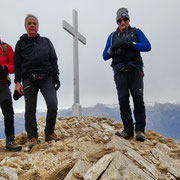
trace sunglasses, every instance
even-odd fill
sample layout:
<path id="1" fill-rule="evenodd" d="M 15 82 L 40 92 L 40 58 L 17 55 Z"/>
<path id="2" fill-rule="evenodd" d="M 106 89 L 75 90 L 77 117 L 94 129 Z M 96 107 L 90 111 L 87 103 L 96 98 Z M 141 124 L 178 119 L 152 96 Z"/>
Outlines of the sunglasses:
<path id="1" fill-rule="evenodd" d="M 118 20 L 119 23 L 123 22 L 122 21 L 126 22 L 130 19 L 127 18 L 122 19 Z"/>

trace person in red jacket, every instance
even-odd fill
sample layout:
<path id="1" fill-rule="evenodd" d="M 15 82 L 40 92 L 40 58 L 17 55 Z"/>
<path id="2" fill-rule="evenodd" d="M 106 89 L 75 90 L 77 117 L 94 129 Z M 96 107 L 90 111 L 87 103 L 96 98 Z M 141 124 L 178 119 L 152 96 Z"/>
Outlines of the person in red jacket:
<path id="1" fill-rule="evenodd" d="M 2 114 L 4 115 L 4 121 L 6 140 L 6 149 L 12 151 L 19 151 L 23 148 L 15 142 L 14 131 L 14 113 L 12 104 L 12 100 L 11 93 L 9 88 L 10 82 L 9 73 L 14 73 L 14 52 L 10 45 L 1 41 L 0 42 L 0 106 L 2 110 Z"/>

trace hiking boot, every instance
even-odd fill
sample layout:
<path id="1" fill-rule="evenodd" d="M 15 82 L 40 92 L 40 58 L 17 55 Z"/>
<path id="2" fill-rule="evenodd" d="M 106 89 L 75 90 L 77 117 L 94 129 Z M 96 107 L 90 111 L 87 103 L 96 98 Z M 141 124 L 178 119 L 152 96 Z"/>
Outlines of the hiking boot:
<path id="1" fill-rule="evenodd" d="M 34 137 L 29 140 L 28 141 L 28 147 L 31 148 L 35 145 L 40 143 L 40 141 L 38 140 L 39 139 Z"/>
<path id="2" fill-rule="evenodd" d="M 124 129 L 122 132 L 118 132 L 118 131 L 114 134 L 121 137 L 123 137 L 125 139 L 132 139 L 133 137 L 133 135 L 129 135 Z"/>
<path id="3" fill-rule="evenodd" d="M 6 144 L 6 149 L 10 151 L 15 151 L 13 152 L 18 151 L 19 151 L 23 148 L 14 141 L 16 140 L 11 140 L 13 141 L 7 141 Z"/>
<path id="4" fill-rule="evenodd" d="M 145 139 L 145 135 L 143 131 L 137 131 L 136 134 L 136 140 L 139 141 L 143 142 Z"/>
<path id="5" fill-rule="evenodd" d="M 45 141 L 49 141 L 53 140 L 56 141 L 60 140 L 55 133 L 53 133 L 49 135 L 45 135 Z"/>

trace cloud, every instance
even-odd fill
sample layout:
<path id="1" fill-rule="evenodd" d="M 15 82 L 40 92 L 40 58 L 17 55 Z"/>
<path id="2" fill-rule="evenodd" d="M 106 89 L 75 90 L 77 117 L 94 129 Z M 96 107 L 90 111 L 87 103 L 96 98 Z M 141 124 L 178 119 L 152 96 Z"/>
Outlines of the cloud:
<path id="1" fill-rule="evenodd" d="M 1 2 L 1 14 L 4 15 L 1 19 L 1 39 L 9 43 L 14 48 L 17 41 L 22 34 L 25 33 L 24 24 L 25 15 L 29 13 L 35 14 L 38 18 L 40 23 L 39 33 L 43 36 L 50 38 L 56 50 L 59 59 L 60 77 L 62 86 L 58 93 L 59 107 L 70 106 L 73 104 L 73 61 L 72 36 L 62 29 L 62 20 L 65 20 L 72 25 L 72 10 L 75 9 L 78 11 L 78 30 L 87 38 L 87 45 L 83 45 L 79 42 L 79 59 L 80 93 L 80 103 L 84 106 L 93 105 L 101 101 L 103 103 L 117 103 L 117 98 L 115 86 L 113 79 L 113 73 L 109 62 L 104 62 L 102 58 L 102 53 L 104 49 L 108 35 L 117 28 L 115 19 L 117 9 L 121 7 L 128 7 L 132 25 L 140 28 L 148 38 L 152 46 L 152 51 L 147 53 L 142 53 L 145 67 L 145 76 L 144 80 L 145 86 L 145 101 L 157 101 L 162 102 L 179 100 L 180 96 L 179 67 L 180 63 L 179 58 L 179 39 L 178 35 L 180 26 L 177 20 L 180 15 L 179 10 L 180 4 L 180 0 L 152 0 L 148 2 L 143 0 L 114 0 L 110 1 L 98 0 L 87 0 L 86 2 L 82 0 L 74 0 L 61 1 L 55 0 L 51 1 L 47 0 L 33 0 L 30 2 L 26 0 L 21 0 L 15 1 L 7 0 Z M 46 108 L 44 101 L 40 94 L 38 104 L 38 108 Z M 21 103 L 14 103 L 16 108 L 24 108 L 23 99 Z M 14 86 L 11 86 L 12 92 Z"/>

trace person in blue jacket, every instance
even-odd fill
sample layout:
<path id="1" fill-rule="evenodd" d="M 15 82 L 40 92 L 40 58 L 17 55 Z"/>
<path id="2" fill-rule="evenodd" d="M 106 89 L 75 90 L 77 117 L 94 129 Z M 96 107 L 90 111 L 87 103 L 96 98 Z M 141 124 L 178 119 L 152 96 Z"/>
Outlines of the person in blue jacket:
<path id="1" fill-rule="evenodd" d="M 111 65 L 113 69 L 114 73 L 114 78 L 116 86 L 120 108 L 122 123 L 123 121 L 124 130 L 121 132 L 117 131 L 115 134 L 126 139 L 133 138 L 134 134 L 134 125 L 131 112 L 129 100 L 130 94 L 131 94 L 133 100 L 134 108 L 135 128 L 136 136 L 136 140 L 141 141 L 145 141 L 145 134 L 146 118 L 145 107 L 143 97 L 143 75 L 144 77 L 143 68 L 143 61 L 140 52 L 145 52 L 151 50 L 151 45 L 150 43 L 144 34 L 139 28 L 131 27 L 129 23 L 130 19 L 127 8 L 120 8 L 117 12 L 116 21 L 118 25 L 117 29 L 109 35 L 103 54 L 103 58 L 105 61 L 111 59 L 112 57 L 112 61 Z"/>

